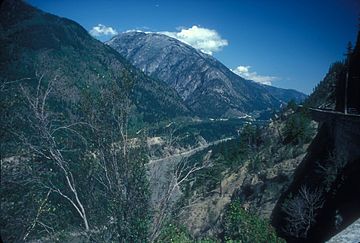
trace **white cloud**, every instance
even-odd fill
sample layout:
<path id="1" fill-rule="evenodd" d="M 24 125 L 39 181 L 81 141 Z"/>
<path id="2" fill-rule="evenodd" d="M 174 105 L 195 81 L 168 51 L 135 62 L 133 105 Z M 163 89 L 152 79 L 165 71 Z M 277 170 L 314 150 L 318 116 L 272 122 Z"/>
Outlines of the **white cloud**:
<path id="1" fill-rule="evenodd" d="M 278 79 L 278 77 L 272 76 L 265 76 L 257 74 L 257 72 L 254 72 L 250 71 L 251 67 L 252 66 L 239 66 L 234 69 L 231 69 L 234 73 L 246 79 L 255 81 L 256 82 L 268 85 L 272 85 L 272 81 L 274 81 Z"/>
<path id="2" fill-rule="evenodd" d="M 117 35 L 118 33 L 114 28 L 105 26 L 106 25 L 99 24 L 98 25 L 93 27 L 89 32 L 92 36 L 98 37 L 103 36 L 110 36 Z"/>
<path id="3" fill-rule="evenodd" d="M 187 29 L 183 27 L 180 28 L 178 32 L 167 32 L 169 31 L 157 32 L 177 39 L 185 43 L 190 45 L 195 48 L 200 50 L 205 53 L 212 55 L 214 51 L 215 52 L 219 51 L 223 47 L 228 45 L 228 41 L 222 38 L 216 30 L 209 29 L 196 26 L 192 26 L 192 27 Z"/>

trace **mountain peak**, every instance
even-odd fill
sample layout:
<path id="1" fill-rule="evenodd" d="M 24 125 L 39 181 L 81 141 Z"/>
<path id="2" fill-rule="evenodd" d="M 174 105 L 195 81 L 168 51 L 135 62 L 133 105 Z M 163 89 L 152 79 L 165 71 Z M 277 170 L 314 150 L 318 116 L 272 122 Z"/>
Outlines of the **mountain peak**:
<path id="1" fill-rule="evenodd" d="M 111 46 L 118 45 L 122 45 L 121 42 L 126 42 L 128 43 L 133 41 L 138 40 L 142 42 L 148 46 L 150 46 L 155 49 L 169 48 L 173 49 L 174 48 L 178 48 L 178 52 L 181 49 L 186 50 L 190 52 L 196 53 L 201 56 L 205 58 L 211 58 L 212 56 L 202 52 L 198 50 L 186 43 L 174 38 L 162 33 L 152 32 L 144 32 L 135 30 L 133 31 L 128 31 L 121 33 L 114 37 L 106 43 Z"/>
<path id="2" fill-rule="evenodd" d="M 178 40 L 160 33 L 147 33 L 134 31 L 122 33 L 112 38 L 107 44 L 116 50 L 133 64 L 147 74 L 164 81 L 174 88 L 190 108 L 199 116 L 212 117 L 236 117 L 254 111 L 262 111 L 270 108 L 275 109 L 279 108 L 282 103 L 288 101 L 288 98 L 306 97 L 300 93 L 294 93 L 287 95 L 285 99 L 281 99 L 286 96 L 276 96 L 278 94 L 287 92 L 283 90 L 272 95 L 271 91 L 277 89 L 273 87 L 269 88 L 252 81 L 246 80 L 235 74 L 224 65 L 213 57 L 198 50 L 189 45 Z"/>

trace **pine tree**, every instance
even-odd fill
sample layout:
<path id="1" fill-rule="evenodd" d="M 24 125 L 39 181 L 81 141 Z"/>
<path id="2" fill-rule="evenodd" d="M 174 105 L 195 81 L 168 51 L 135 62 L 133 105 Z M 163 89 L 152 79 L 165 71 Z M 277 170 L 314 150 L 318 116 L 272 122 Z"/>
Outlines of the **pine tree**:
<path id="1" fill-rule="evenodd" d="M 347 62 L 350 60 L 350 57 L 353 52 L 353 45 L 350 40 L 347 45 L 346 52 L 346 54 L 345 54 Z"/>

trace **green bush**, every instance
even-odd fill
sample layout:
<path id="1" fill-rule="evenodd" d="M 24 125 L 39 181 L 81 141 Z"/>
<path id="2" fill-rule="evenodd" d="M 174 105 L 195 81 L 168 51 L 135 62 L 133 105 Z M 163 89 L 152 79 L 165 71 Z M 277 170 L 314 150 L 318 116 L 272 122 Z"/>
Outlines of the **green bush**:
<path id="1" fill-rule="evenodd" d="M 293 100 L 290 100 L 287 104 L 286 108 L 291 109 L 294 111 L 298 109 L 298 105 L 297 105 L 295 100 L 291 99 Z"/>
<path id="2" fill-rule="evenodd" d="M 284 129 L 284 143 L 287 144 L 291 143 L 296 145 L 297 144 L 301 144 L 309 142 L 311 140 L 314 130 L 312 126 L 311 125 L 311 120 L 308 114 L 304 111 L 300 111 L 291 115 L 290 116 L 286 121 Z"/>
<path id="3" fill-rule="evenodd" d="M 165 226 L 162 230 L 160 235 L 156 241 L 156 242 L 161 243 L 170 243 L 168 242 L 175 243 L 188 243 L 193 242 L 190 237 L 190 236 L 186 230 L 185 227 L 169 223 L 169 224 Z"/>
<path id="4" fill-rule="evenodd" d="M 226 242 L 265 242 L 269 243 L 282 242 L 286 242 L 277 236 L 274 230 L 271 226 L 266 220 L 262 219 L 255 214 L 247 211 L 241 207 L 241 203 L 237 200 L 229 204 L 226 210 L 224 217 L 224 237 Z"/>

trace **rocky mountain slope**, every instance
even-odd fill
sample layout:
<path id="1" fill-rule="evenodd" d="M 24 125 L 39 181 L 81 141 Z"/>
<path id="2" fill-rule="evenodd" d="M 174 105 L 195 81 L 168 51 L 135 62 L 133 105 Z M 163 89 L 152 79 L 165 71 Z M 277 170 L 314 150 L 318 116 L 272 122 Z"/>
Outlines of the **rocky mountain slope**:
<path id="1" fill-rule="evenodd" d="M 241 116 L 245 113 L 250 113 L 254 111 L 262 111 L 268 109 L 277 109 L 282 104 L 292 99 L 299 101 L 304 99 L 305 95 L 297 91 L 280 89 L 266 86 L 244 79 L 235 74 L 212 56 L 203 53 L 182 42 L 170 37 L 161 34 L 137 32 L 126 32 L 112 38 L 107 44 L 116 50 L 133 64 L 150 76 L 155 77 L 166 82 L 175 89 L 189 107 L 199 116 L 212 117 L 234 117 Z"/>

